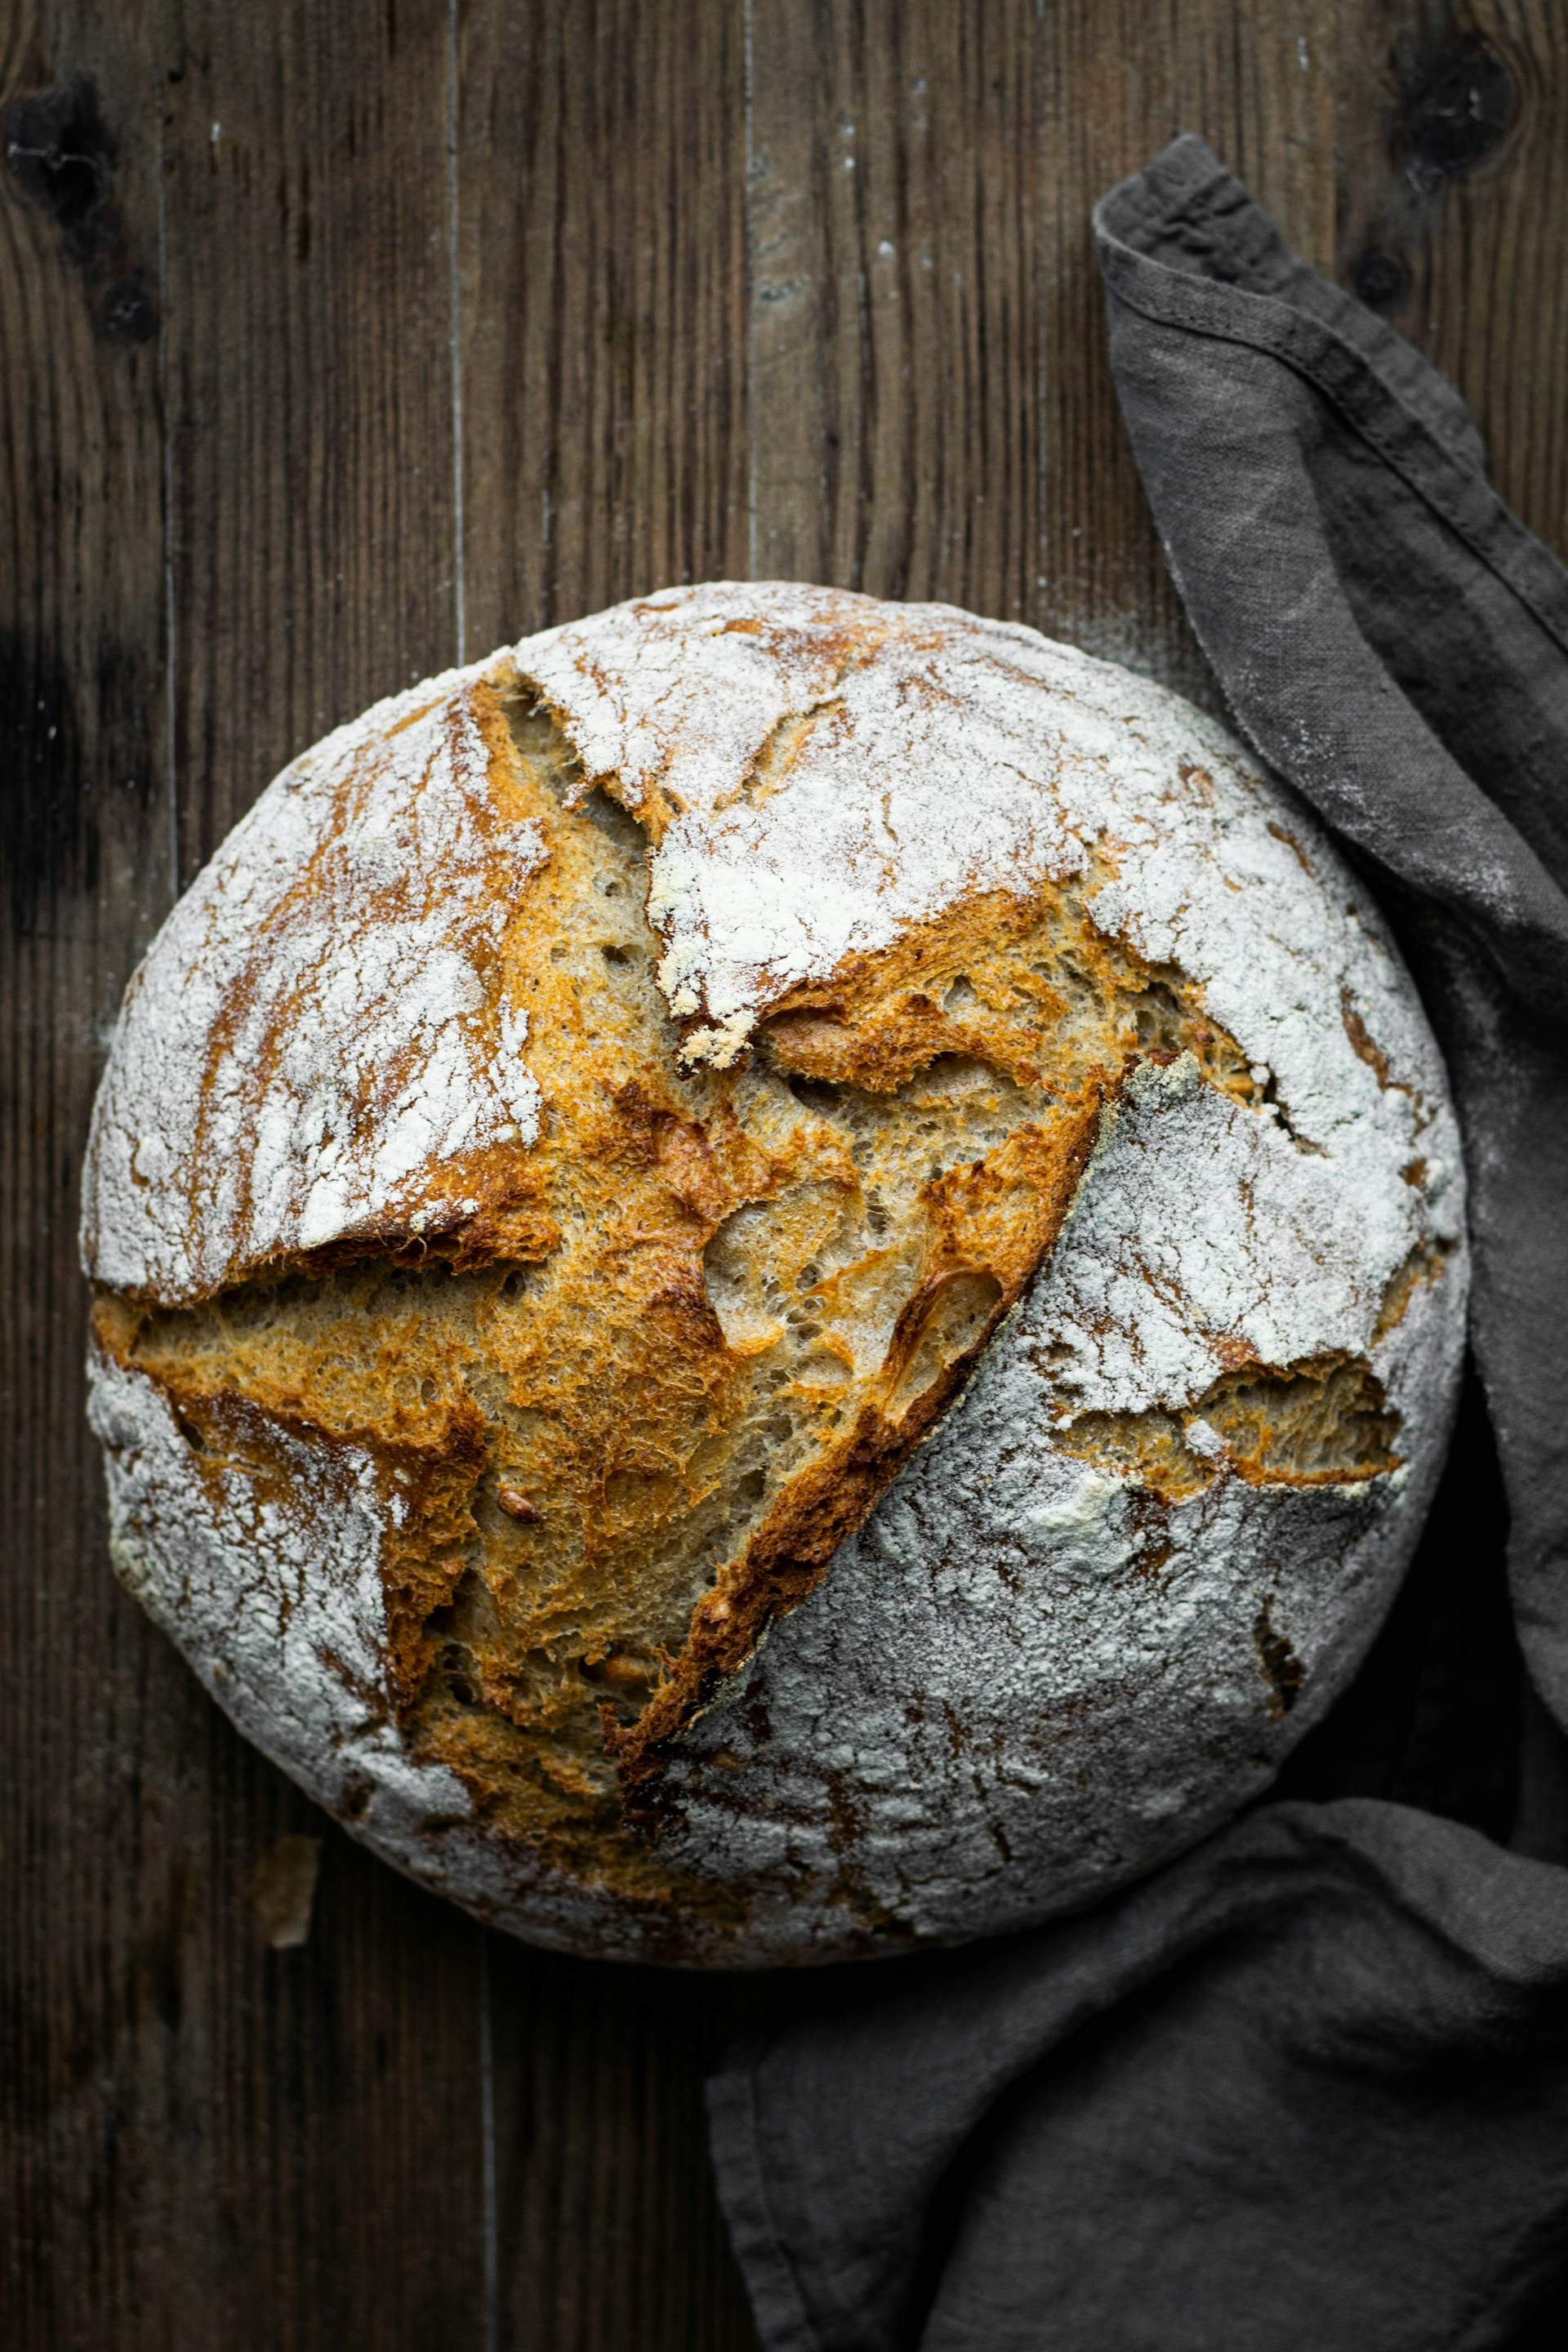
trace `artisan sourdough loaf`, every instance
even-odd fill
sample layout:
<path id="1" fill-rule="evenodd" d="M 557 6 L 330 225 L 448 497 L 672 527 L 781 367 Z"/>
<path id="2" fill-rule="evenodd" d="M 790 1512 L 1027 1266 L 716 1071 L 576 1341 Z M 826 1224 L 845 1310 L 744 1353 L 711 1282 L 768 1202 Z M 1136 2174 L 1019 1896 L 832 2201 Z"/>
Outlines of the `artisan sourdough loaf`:
<path id="1" fill-rule="evenodd" d="M 543 635 L 383 703 L 287 768 L 177 907 L 131 985 L 96 1110 L 85 1181 L 84 1255 L 95 1286 L 91 1416 L 106 1449 L 117 1569 L 245 1732 L 379 1853 L 486 1917 L 541 1942 L 595 1953 L 721 1965 L 832 1959 L 1036 1921 L 1151 1866 L 1258 1791 L 1355 1667 L 1407 1559 L 1437 1471 L 1458 1378 L 1466 1286 L 1460 1155 L 1439 1057 L 1379 915 L 1313 823 L 1216 726 L 1153 685 L 1013 625 L 793 584 L 671 590 Z"/>

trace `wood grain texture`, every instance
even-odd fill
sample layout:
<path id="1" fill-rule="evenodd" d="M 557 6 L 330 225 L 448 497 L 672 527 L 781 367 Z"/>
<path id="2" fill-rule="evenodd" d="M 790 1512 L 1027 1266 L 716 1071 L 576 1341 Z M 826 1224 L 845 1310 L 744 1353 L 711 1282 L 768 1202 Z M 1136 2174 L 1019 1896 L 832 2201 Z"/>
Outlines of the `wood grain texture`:
<path id="1" fill-rule="evenodd" d="M 157 1731 L 159 1668 L 132 1617 L 104 1591 L 102 1513 L 82 1410 L 82 1313 L 70 1193 L 102 1037 L 130 965 L 167 907 L 173 874 L 165 719 L 161 406 L 157 335 L 106 332 L 110 289 L 133 279 L 157 301 L 156 130 L 151 106 L 100 107 L 93 93 L 135 79 L 145 96 L 135 27 L 110 33 L 63 10 L 2 26 L 5 194 L 0 208 L 0 321 L 7 424 L 0 528 L 0 740 L 5 793 L 3 1090 L 4 1315 L 5 1706 L 0 1709 L 0 1855 L 8 1927 L 0 1942 L 0 2093 L 7 2116 L 0 2300 L 25 2340 L 69 2342 L 90 2311 L 130 2306 L 146 2277 L 126 2223 L 157 2235 L 167 2181 L 137 2179 L 145 2158 L 180 2141 L 180 2093 L 168 2075 L 184 1893 L 163 1824 L 201 1790 Z M 61 2277 L 54 2250 L 65 2244 L 75 2278 Z"/>
<path id="2" fill-rule="evenodd" d="M 634 0 L 588 0 L 574 8 L 480 7 L 467 0 L 458 15 L 459 103 L 453 126 L 466 641 L 469 654 L 669 581 L 746 575 L 744 20 L 727 4 L 651 9 Z M 753 2340 L 703 2154 L 701 2085 L 731 2020 L 756 2009 L 755 1987 L 712 1987 L 658 1971 L 584 1967 L 495 1938 L 490 1945 L 485 2025 L 494 2123 L 493 2327 L 496 2347 L 729 2352 Z"/>
<path id="3" fill-rule="evenodd" d="M 445 90 L 449 37 L 445 0 L 403 0 L 396 8 L 172 9 L 161 28 L 173 760 L 182 883 L 192 876 L 285 759 L 373 698 L 450 663 L 457 656 Z M 309 1809 L 204 1706 L 214 1799 L 187 1828 L 195 1868 L 217 1902 L 189 1953 L 191 2073 L 213 2095 L 169 2264 L 184 2297 L 179 2341 L 395 2347 L 479 2332 L 485 2325 L 480 1935 L 333 1836 L 312 1940 L 298 1955 L 268 1949 L 248 1896 L 257 1861 L 279 1834 L 310 1826 Z"/>
<path id="4" fill-rule="evenodd" d="M 1563 164 L 1568 149 L 1568 13 L 1554 0 L 1469 0 L 1465 7 L 1410 6 L 1388 0 L 1361 10 L 1342 3 L 1342 169 L 1332 263 L 1340 278 L 1420 347 L 1458 386 L 1488 442 L 1496 487 L 1523 520 L 1561 552 L 1568 543 L 1568 434 L 1564 430 L 1563 364 L 1568 347 L 1563 290 L 1568 284 L 1568 207 Z"/>
<path id="5" fill-rule="evenodd" d="M 280 1832 L 311 1827 L 310 1808 L 236 1736 L 108 1579 L 99 1476 L 81 1419 L 82 1297 L 74 1249 L 76 1163 L 101 1043 L 132 961 L 184 881 L 287 754 L 377 693 L 453 656 L 444 121 L 426 100 L 447 60 L 445 7 L 402 21 L 403 56 L 381 16 L 271 27 L 221 9 L 201 26 L 153 7 L 116 14 L 116 40 L 58 14 L 38 25 L 10 88 L 79 90 L 45 192 L 71 184 L 87 120 L 101 117 L 101 163 L 122 250 L 101 260 L 10 172 L 3 229 L 21 257 L 29 370 L 11 394 L 26 605 L 15 617 L 47 716 L 73 748 L 20 766 L 37 918 L 16 940 L 19 1107 L 4 1132 L 31 1147 L 8 1192 L 25 1313 L 5 1339 L 26 1351 L 6 1384 L 33 1424 L 16 1433 L 28 1605 L 6 1661 L 31 1696 L 5 1728 L 30 1744 L 5 1780 L 29 1806 L 10 1854 L 26 1924 L 6 2039 L 32 2072 L 17 2140 L 26 2198 L 14 2239 L 26 2340 L 47 2344 L 404 2344 L 482 2331 L 479 1936 L 333 1834 L 313 1940 L 302 1953 L 271 1951 L 249 1902 L 256 1864 Z M 128 280 L 151 288 L 156 331 L 143 341 L 106 331 L 103 302 Z"/>
<path id="6" fill-rule="evenodd" d="M 795 574 L 1026 619 L 1213 698 L 1146 517 L 1110 388 L 1087 216 L 1094 198 L 1180 127 L 1203 130 L 1306 251 L 1431 352 L 1476 409 L 1505 496 L 1554 545 L 1568 547 L 1568 13 L 1552 0 L 405 0 L 333 10 L 317 1 L 4 0 L 0 7 L 0 342 L 5 900 L 3 1085 L 6 1570 L 0 1622 L 0 1866 L 11 1930 L 0 1943 L 0 2294 L 7 2344 L 132 2352 L 471 2345 L 486 2352 L 741 2352 L 753 2341 L 706 2168 L 700 2084 L 728 2030 L 773 2013 L 779 1988 L 585 1967 L 489 1938 L 363 1855 L 238 1740 L 108 1578 L 98 1472 L 82 1423 L 73 1200 L 87 1110 L 118 992 L 172 897 L 286 756 L 382 691 L 552 621 L 681 577 Z M 1401 1661 L 1409 1737 L 1342 1725 L 1336 1767 L 1383 1789 L 1437 1769 L 1412 1656 L 1477 1637 L 1448 1571 L 1432 1616 L 1412 1599 Z M 250 1899 L 257 1863 L 285 1832 L 326 1837 L 313 1929 L 301 1949 L 272 1950 Z"/>
<path id="7" fill-rule="evenodd" d="M 1015 617 L 1031 604 L 1041 489 L 1037 339 L 1039 106 L 1035 10 L 1029 0 L 1006 0 L 979 16 L 933 0 L 900 8 L 840 9 L 755 0 L 751 14 L 748 123 L 752 393 L 749 420 L 752 565 L 760 575 L 816 577 L 890 596 L 942 599 Z"/>
<path id="8" fill-rule="evenodd" d="M 742 16 L 729 0 L 689 0 L 679 9 L 648 8 L 638 0 L 580 0 L 577 5 L 486 5 L 462 0 L 454 186 L 459 275 L 467 635 L 470 655 L 663 583 L 746 573 Z"/>

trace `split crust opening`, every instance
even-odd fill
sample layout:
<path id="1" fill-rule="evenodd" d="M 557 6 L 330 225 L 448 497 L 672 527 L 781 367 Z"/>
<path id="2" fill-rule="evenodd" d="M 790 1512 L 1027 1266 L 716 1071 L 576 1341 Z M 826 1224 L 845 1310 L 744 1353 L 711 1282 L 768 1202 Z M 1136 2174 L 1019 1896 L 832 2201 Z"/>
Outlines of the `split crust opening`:
<path id="1" fill-rule="evenodd" d="M 411 1754 L 458 1772 L 487 1827 L 624 1895 L 723 1916 L 735 1895 L 675 1880 L 649 1838 L 662 1757 L 779 1613 L 797 1604 L 951 1402 L 978 1353 L 1050 1253 L 1110 1099 L 1138 1061 L 1194 1054 L 1208 1085 L 1258 1104 L 1247 1060 L 1180 971 L 1154 969 L 1096 929 L 1089 908 L 1100 876 L 964 903 L 775 1008 L 736 1067 L 690 1070 L 654 975 L 659 949 L 645 917 L 647 842 L 609 788 L 587 790 L 563 731 L 521 679 L 492 709 L 491 787 L 510 815 L 536 824 L 548 855 L 521 887 L 501 949 L 499 987 L 529 1021 L 525 1057 L 542 1100 L 538 1140 L 515 1147 L 482 1221 L 316 1253 L 174 1310 L 100 1291 L 94 1314 L 100 1346 L 163 1389 L 204 1478 L 238 1468 L 262 1492 L 286 1493 L 285 1440 L 369 1454 L 388 1511 L 384 1571 L 390 1650 L 385 1702 Z M 1395 1465 L 1396 1419 L 1363 1360 L 1241 1368 L 1184 1416 L 1079 1414 L 1052 1440 L 1172 1501 L 1225 1473 L 1293 1485 L 1369 1477 Z M 795 739 L 785 727 L 769 740 L 765 784 L 776 790 Z"/>

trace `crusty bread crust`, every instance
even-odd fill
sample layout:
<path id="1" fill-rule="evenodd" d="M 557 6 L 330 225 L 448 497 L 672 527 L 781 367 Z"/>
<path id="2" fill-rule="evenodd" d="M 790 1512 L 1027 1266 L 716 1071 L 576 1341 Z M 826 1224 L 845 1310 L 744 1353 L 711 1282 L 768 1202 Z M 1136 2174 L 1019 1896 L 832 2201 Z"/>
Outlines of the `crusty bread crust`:
<path id="1" fill-rule="evenodd" d="M 582 1948 L 703 1961 L 817 1958 L 1016 1925 L 1142 1865 L 1258 1785 L 1350 1669 L 1414 1540 L 1450 1408 L 1463 1317 L 1462 1178 L 1440 1063 L 1377 915 L 1316 831 L 1214 726 L 1151 686 L 1016 628 L 803 587 L 717 585 L 619 607 L 383 704 L 287 770 L 185 898 L 132 984 L 95 1118 L 84 1199 L 84 1257 L 95 1279 L 95 1417 L 108 1448 L 119 1567 L 247 1730 L 382 1852 L 521 1933 Z"/>

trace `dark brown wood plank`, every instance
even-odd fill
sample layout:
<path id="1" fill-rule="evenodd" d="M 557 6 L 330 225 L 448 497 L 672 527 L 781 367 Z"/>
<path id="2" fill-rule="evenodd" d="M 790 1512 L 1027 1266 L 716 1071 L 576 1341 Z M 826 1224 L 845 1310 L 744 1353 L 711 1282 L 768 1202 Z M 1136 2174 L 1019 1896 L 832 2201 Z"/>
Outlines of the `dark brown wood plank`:
<path id="1" fill-rule="evenodd" d="M 54 220 L 13 158 L 3 214 L 15 541 L 20 744 L 31 895 L 15 936 L 11 1290 L 13 1526 L 25 1529 L 4 1736 L 20 1748 L 5 1793 L 26 1793 L 5 1882 L 26 1889 L 4 2072 L 20 2068 L 25 2327 L 37 2344 L 397 2345 L 483 2332 L 480 1937 L 331 1832 L 314 1937 L 302 1952 L 268 1949 L 249 1897 L 256 1864 L 281 1831 L 321 1831 L 304 1801 L 238 1740 L 109 1578 L 97 1469 L 80 1419 L 82 1296 L 72 1244 L 79 1150 L 105 1028 L 135 954 L 172 899 L 176 839 L 184 879 L 288 752 L 388 687 L 451 659 L 453 646 L 444 6 L 327 26 L 308 8 L 258 25 L 236 11 L 116 10 L 113 27 L 53 6 L 5 58 L 8 94 L 91 81 L 42 171 Z M 99 205 L 93 174 L 107 181 L 115 218 L 73 224 L 72 206 Z"/>
<path id="2" fill-rule="evenodd" d="M 163 55 L 174 772 L 182 877 L 186 880 L 286 758 L 373 699 L 454 660 L 457 649 L 447 130 L 448 13 L 444 0 L 327 11 L 297 0 L 257 10 L 187 2 L 171 19 Z M 186 2007 L 187 2096 L 200 2133 L 184 2190 L 205 2217 L 170 2247 L 163 2295 L 176 2341 L 327 2347 L 483 2340 L 488 2320 L 483 2203 L 482 1950 L 479 1931 L 329 1831 L 313 1935 L 301 1951 L 267 1949 L 248 1900 L 256 1863 L 281 1832 L 324 1829 L 296 1792 L 181 1683 L 164 1739 L 203 1758 L 181 1842 L 199 1897 Z"/>
<path id="3" fill-rule="evenodd" d="M 165 111 L 178 742 L 183 872 L 187 878 L 285 759 L 372 699 L 450 663 L 457 655 L 447 109 L 449 23 L 446 0 L 402 0 L 383 9 L 322 10 L 302 0 L 243 10 L 186 0 L 170 37 Z"/>
<path id="4" fill-rule="evenodd" d="M 475 654 L 550 623 L 677 580 L 746 574 L 743 15 L 720 0 L 673 11 L 595 0 L 583 7 L 518 10 L 466 5 L 461 11 L 463 100 L 458 149 L 468 644 Z M 489 1953 L 497 2151 L 498 2344 L 572 2352 L 738 2352 L 754 2340 L 717 2210 L 706 2154 L 700 2084 L 746 1990 L 559 1959 L 495 1938 Z"/>
<path id="5" fill-rule="evenodd" d="M 614 0 L 521 9 L 463 0 L 458 181 L 460 229 L 468 642 L 473 655 L 548 624 L 675 581 L 746 574 L 743 15 L 730 0 L 702 0 L 673 11 Z"/>
<path id="6" fill-rule="evenodd" d="M 1198 131 L 1278 218 L 1287 236 L 1320 265 L 1331 260 L 1336 95 L 1332 17 L 1328 0 L 1310 0 L 1292 10 L 1251 8 L 1235 0 L 1177 7 L 1156 18 L 1135 0 L 1114 0 L 1105 7 L 1048 7 L 1044 16 L 1043 203 L 1040 377 L 1047 462 L 1035 625 L 1107 658 L 1127 661 L 1199 699 L 1212 700 L 1212 686 L 1161 556 L 1122 428 L 1106 351 L 1102 295 L 1089 220 L 1096 199 L 1181 131 Z"/>
<path id="7" fill-rule="evenodd" d="M 1285 13 L 1229 1 L 705 0 L 671 11 L 619 0 L 390 0 L 378 10 L 37 0 L 0 23 L 0 88 L 8 99 L 91 79 L 104 138 L 73 99 L 56 166 L 0 170 L 0 378 L 5 402 L 5 784 L 12 791 L 4 1081 L 5 1479 L 15 1545 L 0 1633 L 0 1874 L 24 1895 L 5 1948 L 0 2076 L 17 2220 L 0 2274 L 10 2337 L 36 2347 L 527 2345 L 531 2352 L 739 2352 L 752 2340 L 706 2168 L 700 2083 L 730 2026 L 768 2013 L 771 1990 L 579 1965 L 485 1937 L 360 1853 L 237 1740 L 108 1578 L 97 1467 L 81 1422 L 73 1191 L 87 1105 L 119 987 L 173 893 L 292 749 L 407 677 L 567 615 L 682 576 L 793 573 L 1018 616 L 1210 696 L 1145 513 L 1113 402 L 1087 217 L 1094 197 L 1181 127 L 1203 130 L 1311 257 L 1373 300 L 1455 377 L 1491 440 L 1499 486 L 1538 530 L 1568 547 L 1566 16 L 1552 0 L 1309 0 Z M 268 1950 L 249 1899 L 255 1864 L 285 1831 L 327 1839 L 314 1932 L 301 1951 Z"/>
<path id="8" fill-rule="evenodd" d="M 811 6 L 797 0 L 754 0 L 752 52 L 752 444 L 755 564 L 897 595 L 932 595 L 1036 625 L 1189 686 L 1202 686 L 1202 667 L 1159 560 L 1114 404 L 1088 218 L 1095 197 L 1182 127 L 1203 127 L 1309 251 L 1327 260 L 1331 247 L 1333 89 L 1321 5 L 1279 16 L 1216 4 L 1182 8 L 1163 22 L 1134 1 L 1095 7 Z"/>
<path id="9" fill-rule="evenodd" d="M 169 902 L 173 848 L 166 773 L 156 129 L 141 9 L 95 26 L 72 5 L 12 10 L 0 26 L 0 369 L 5 441 L 0 491 L 0 787 L 5 792 L 0 1056 L 0 1247 L 5 1608 L 0 1617 L 0 1881 L 6 1892 L 0 1976 L 0 2299 L 10 2340 L 41 2346 L 90 2341 L 98 2315 L 133 2308 L 140 2272 L 134 2234 L 169 2199 L 182 2118 L 166 2063 L 177 2035 L 183 1919 L 173 1854 L 143 1813 L 139 1757 L 147 1723 L 146 1643 L 106 1573 L 100 1476 L 83 1416 L 84 1302 L 75 1248 L 75 1187 L 81 1139 L 106 1030 L 128 971 Z"/>
<path id="10" fill-rule="evenodd" d="M 750 12 L 751 444 L 753 566 L 760 575 L 811 577 L 890 596 L 944 599 L 1011 618 L 1033 610 L 1041 492 L 1037 310 L 1039 140 L 1037 12 L 1028 0 L 1007 0 L 983 12 L 937 0 L 846 8 L 757 0 Z"/>
<path id="11" fill-rule="evenodd" d="M 1531 529 L 1568 554 L 1568 430 L 1563 388 L 1568 360 L 1568 204 L 1563 159 L 1568 152 L 1568 14 L 1552 0 L 1488 0 L 1464 8 L 1340 3 L 1342 102 L 1341 180 L 1334 260 L 1340 278 L 1426 352 L 1460 389 L 1487 440 L 1498 489 Z"/>
<path id="12" fill-rule="evenodd" d="M 724 2231 L 707 2156 L 702 2087 L 731 2034 L 756 2025 L 778 1998 L 756 1980 L 712 1979 L 561 1958 L 497 1938 L 491 1953 L 496 2013 L 500 2307 L 498 2346 L 521 2352 L 753 2352 L 756 2337 Z"/>

